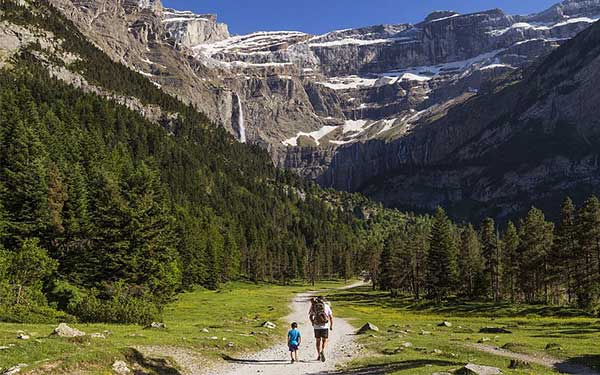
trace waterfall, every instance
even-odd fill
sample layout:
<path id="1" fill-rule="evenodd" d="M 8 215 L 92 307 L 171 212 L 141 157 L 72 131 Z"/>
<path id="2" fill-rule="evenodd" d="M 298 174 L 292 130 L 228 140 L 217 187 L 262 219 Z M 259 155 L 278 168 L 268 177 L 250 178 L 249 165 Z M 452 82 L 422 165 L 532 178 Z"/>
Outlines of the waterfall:
<path id="1" fill-rule="evenodd" d="M 238 123 L 239 139 L 241 143 L 246 143 L 246 131 L 245 126 L 243 109 L 240 94 L 236 95 L 237 99 L 238 113 Z"/>

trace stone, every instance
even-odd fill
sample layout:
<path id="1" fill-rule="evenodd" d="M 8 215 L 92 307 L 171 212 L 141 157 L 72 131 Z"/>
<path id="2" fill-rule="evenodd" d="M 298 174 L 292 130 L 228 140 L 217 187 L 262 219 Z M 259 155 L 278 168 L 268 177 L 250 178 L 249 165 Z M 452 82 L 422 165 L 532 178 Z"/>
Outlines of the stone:
<path id="1" fill-rule="evenodd" d="M 410 342 L 404 342 L 400 345 L 405 348 L 409 348 L 413 346 L 414 345 Z"/>
<path id="2" fill-rule="evenodd" d="M 89 336 L 92 338 L 97 339 L 106 339 L 106 336 L 104 334 L 100 333 L 93 333 Z"/>
<path id="3" fill-rule="evenodd" d="M 431 335 L 432 333 L 428 331 L 422 330 L 421 329 L 420 335 Z"/>
<path id="4" fill-rule="evenodd" d="M 276 324 L 269 321 L 265 321 L 261 326 L 261 327 L 271 329 L 275 329 L 277 327 Z"/>
<path id="5" fill-rule="evenodd" d="M 19 333 L 16 338 L 22 340 L 29 340 L 31 338 L 30 335 L 28 335 L 24 333 Z"/>
<path id="6" fill-rule="evenodd" d="M 232 342 L 229 342 L 227 345 L 227 347 L 232 348 L 236 345 Z"/>
<path id="7" fill-rule="evenodd" d="M 29 365 L 27 364 L 22 363 L 7 369 L 2 372 L 2 375 L 14 375 L 20 373 L 22 369 L 23 369 Z"/>
<path id="8" fill-rule="evenodd" d="M 557 343 L 548 343 L 545 348 L 545 350 L 550 350 L 561 351 L 562 349 L 561 345 Z"/>
<path id="9" fill-rule="evenodd" d="M 448 328 L 452 327 L 452 323 L 447 321 L 444 321 L 437 325 L 440 327 L 444 327 Z"/>
<path id="10" fill-rule="evenodd" d="M 511 334 L 512 332 L 504 328 L 500 327 L 485 327 L 480 329 L 479 333 L 498 334 Z"/>
<path id="11" fill-rule="evenodd" d="M 509 366 L 509 369 L 514 369 L 512 370 L 519 369 L 529 369 L 531 368 L 531 364 L 529 362 L 521 360 L 515 359 L 511 359 Z"/>
<path id="12" fill-rule="evenodd" d="M 218 340 L 218 337 L 217 336 L 213 336 L 209 338 L 212 340 Z"/>
<path id="13" fill-rule="evenodd" d="M 357 334 L 364 334 L 368 332 L 379 332 L 379 328 L 373 324 L 369 322 L 368 322 L 362 326 L 357 332 Z"/>
<path id="14" fill-rule="evenodd" d="M 490 342 L 491 340 L 491 339 L 487 337 L 485 337 L 481 338 L 479 341 L 478 339 L 478 343 L 483 343 Z"/>
<path id="15" fill-rule="evenodd" d="M 460 369 L 455 373 L 458 375 L 499 375 L 503 374 L 499 368 L 487 366 L 483 366 L 474 364 L 467 364 L 466 366 Z"/>
<path id="16" fill-rule="evenodd" d="M 159 322 L 153 322 L 146 328 L 153 329 L 166 329 L 167 327 L 165 323 Z"/>
<path id="17" fill-rule="evenodd" d="M 54 329 L 53 334 L 53 335 L 61 337 L 71 338 L 76 337 L 81 337 L 86 335 L 86 333 L 76 329 L 70 327 L 65 323 L 61 323 L 58 327 Z"/>
<path id="18" fill-rule="evenodd" d="M 123 375 L 130 374 L 131 372 L 126 362 L 119 360 L 120 361 L 115 361 L 112 366 L 113 371 L 117 374 L 119 375 Z"/>
<path id="19" fill-rule="evenodd" d="M 433 349 L 432 354 L 434 354 L 439 355 L 443 353 L 441 350 L 437 349 Z"/>
<path id="20" fill-rule="evenodd" d="M 201 331 L 204 333 L 209 333 L 209 330 L 207 328 L 203 328 Z"/>

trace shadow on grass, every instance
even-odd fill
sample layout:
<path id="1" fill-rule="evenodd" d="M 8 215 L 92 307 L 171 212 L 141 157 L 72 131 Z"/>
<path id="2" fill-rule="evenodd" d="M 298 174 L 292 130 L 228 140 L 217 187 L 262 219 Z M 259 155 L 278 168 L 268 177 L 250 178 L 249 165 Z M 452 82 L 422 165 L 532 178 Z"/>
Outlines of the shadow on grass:
<path id="1" fill-rule="evenodd" d="M 285 365 L 290 363 L 290 360 L 275 359 L 271 360 L 256 360 L 250 359 L 234 358 L 227 355 L 222 355 L 222 358 L 226 361 L 232 363 L 251 365 L 261 365 L 259 366 L 268 365 Z"/>
<path id="2" fill-rule="evenodd" d="M 464 301 L 460 299 L 450 299 L 441 304 L 429 301 L 416 301 L 410 296 L 404 296 L 392 297 L 389 292 L 373 291 L 367 287 L 360 287 L 351 290 L 333 293 L 327 297 L 332 301 L 347 302 L 357 305 L 377 307 L 403 309 L 411 311 L 422 311 L 459 316 L 479 316 L 500 318 L 505 317 L 517 317 L 530 315 L 552 317 L 590 317 L 590 314 L 582 310 L 561 306 L 534 305 L 514 304 L 509 302 L 497 303 L 485 301 L 475 302 Z"/>
<path id="3" fill-rule="evenodd" d="M 313 374 L 311 375 L 381 375 L 400 371 L 404 371 L 429 366 L 458 366 L 463 365 L 462 363 L 440 360 L 407 360 L 405 361 L 400 361 L 382 365 L 373 365 L 360 368 L 344 370 L 326 371 Z"/>
<path id="4" fill-rule="evenodd" d="M 591 375 L 596 375 L 600 374 L 600 355 L 581 355 L 583 356 L 574 357 L 562 362 L 555 365 L 556 370 L 562 373 L 572 374 Z"/>
<path id="5" fill-rule="evenodd" d="M 181 375 L 183 374 L 173 367 L 166 359 L 158 358 L 148 358 L 144 356 L 141 352 L 135 349 L 130 348 L 126 354 L 127 359 L 131 362 L 135 362 L 141 366 L 145 369 L 152 371 L 153 374 L 166 375 Z M 137 371 L 133 374 L 139 375 L 148 374 L 145 372 Z"/>

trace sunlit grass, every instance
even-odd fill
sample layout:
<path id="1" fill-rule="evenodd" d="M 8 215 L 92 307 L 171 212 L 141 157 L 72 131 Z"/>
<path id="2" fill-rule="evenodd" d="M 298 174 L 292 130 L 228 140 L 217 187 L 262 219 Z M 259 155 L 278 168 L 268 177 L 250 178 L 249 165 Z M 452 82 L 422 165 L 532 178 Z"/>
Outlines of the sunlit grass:
<path id="1" fill-rule="evenodd" d="M 30 364 L 27 370 L 48 368 L 50 373 L 70 373 L 84 369 L 88 373 L 106 374 L 114 360 L 126 359 L 132 347 L 157 346 L 169 346 L 188 349 L 209 361 L 214 360 L 225 354 L 238 354 L 248 351 L 256 351 L 269 346 L 276 340 L 281 340 L 287 329 L 287 322 L 280 320 L 289 313 L 289 302 L 295 294 L 308 290 L 330 288 L 340 286 L 343 282 L 332 281 L 319 283 L 314 287 L 300 283 L 289 286 L 280 286 L 265 284 L 231 283 L 217 291 L 199 290 L 183 294 L 165 309 L 164 322 L 167 326 L 167 330 L 154 330 L 134 325 L 88 324 L 71 324 L 87 334 L 83 339 L 66 339 L 49 336 L 56 325 L 29 325 L 0 323 L 0 346 L 11 346 L 0 351 L 0 368 L 7 368 L 20 363 Z M 271 330 L 259 326 L 266 320 L 277 323 L 277 329 Z M 15 338 L 20 330 L 32 335 L 30 340 L 19 340 Z M 103 333 L 107 339 L 88 337 L 93 333 Z"/>
<path id="2" fill-rule="evenodd" d="M 554 370 L 535 365 L 529 370 L 508 370 L 509 359 L 486 354 L 468 347 L 482 340 L 488 340 L 484 344 L 526 353 L 541 353 L 564 359 L 570 359 L 589 365 L 600 366 L 600 322 L 590 317 L 572 317 L 578 313 L 570 309 L 549 308 L 542 306 L 504 305 L 496 306 L 490 303 L 472 304 L 455 303 L 444 307 L 431 304 L 415 304 L 408 298 L 391 298 L 388 293 L 372 291 L 366 287 L 346 291 L 332 292 L 329 297 L 335 305 L 337 314 L 350 317 L 357 328 L 368 321 L 380 327 L 380 332 L 364 335 L 359 340 L 368 350 L 366 357 L 352 362 L 350 367 L 385 366 L 393 374 L 428 374 L 455 370 L 468 363 L 474 363 L 498 367 L 508 374 L 554 374 Z M 478 331 L 484 327 L 506 327 L 512 334 L 483 334 Z M 452 328 L 437 327 L 443 321 L 452 322 Z M 549 344 L 559 344 L 560 350 L 546 348 Z M 404 342 L 410 342 L 413 347 L 402 347 Z"/>

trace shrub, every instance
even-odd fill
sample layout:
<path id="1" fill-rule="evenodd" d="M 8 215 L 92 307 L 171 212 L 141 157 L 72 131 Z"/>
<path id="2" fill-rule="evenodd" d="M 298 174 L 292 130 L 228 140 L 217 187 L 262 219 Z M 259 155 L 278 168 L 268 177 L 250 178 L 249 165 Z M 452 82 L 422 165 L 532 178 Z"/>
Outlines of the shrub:
<path id="1" fill-rule="evenodd" d="M 88 295 L 81 301 L 72 308 L 71 312 L 78 317 L 80 321 L 88 323 L 110 323 L 147 325 L 154 321 L 160 321 L 162 317 L 161 310 L 156 304 L 140 298 L 114 298 L 110 300 L 104 300 L 100 299 L 95 295 Z"/>
<path id="2" fill-rule="evenodd" d="M 14 305 L 12 306 L 0 306 L 0 321 L 8 323 L 33 324 L 52 324 L 61 322 L 72 323 L 78 321 L 75 317 L 67 313 L 55 310 L 55 309 L 45 306 L 34 306 Z"/>

